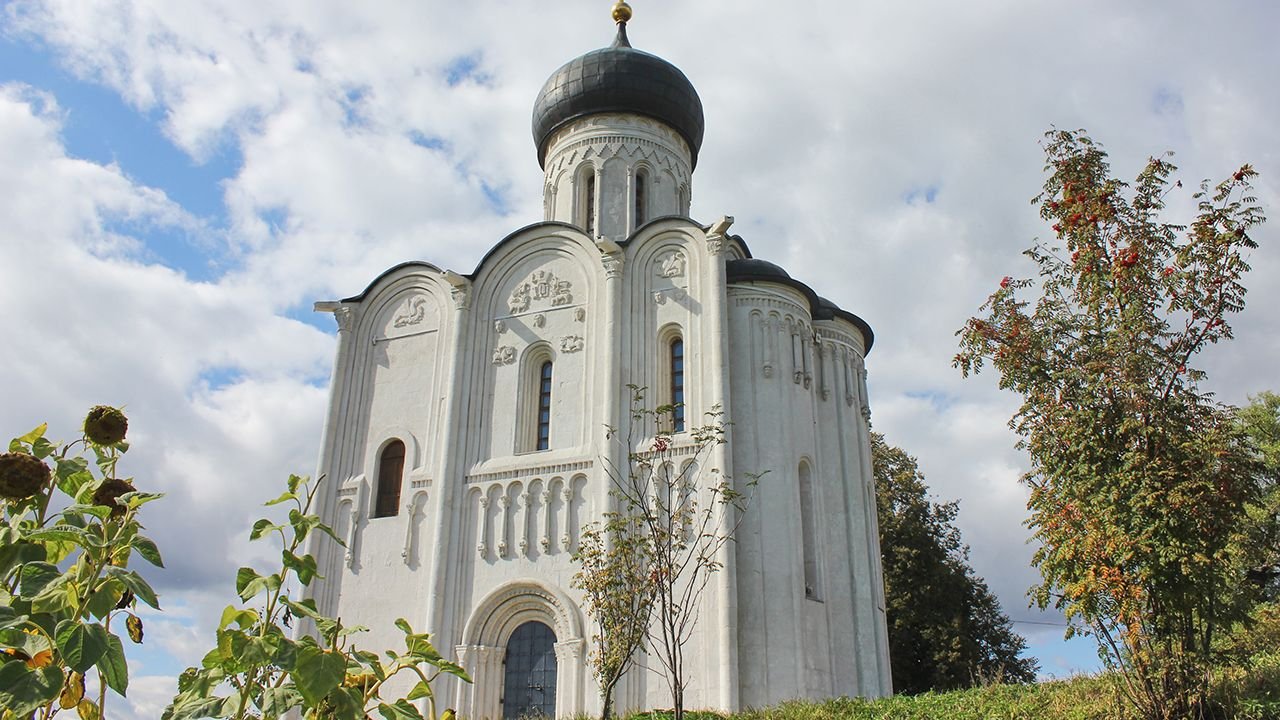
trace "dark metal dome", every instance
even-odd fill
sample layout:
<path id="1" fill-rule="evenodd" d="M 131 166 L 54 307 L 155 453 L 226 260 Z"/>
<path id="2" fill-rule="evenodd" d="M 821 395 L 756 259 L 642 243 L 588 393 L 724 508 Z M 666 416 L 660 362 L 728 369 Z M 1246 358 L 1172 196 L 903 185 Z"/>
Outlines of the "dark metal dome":
<path id="1" fill-rule="evenodd" d="M 619 23 L 617 37 L 611 47 L 590 52 L 567 63 L 550 76 L 537 97 L 533 112 L 532 128 L 540 165 L 544 165 L 547 141 L 554 132 L 569 122 L 592 114 L 615 112 L 639 114 L 661 121 L 675 130 L 687 141 L 695 167 L 704 131 L 704 119 L 701 101 L 691 83 L 678 68 L 657 56 L 631 48 L 626 36 L 625 23 Z"/>

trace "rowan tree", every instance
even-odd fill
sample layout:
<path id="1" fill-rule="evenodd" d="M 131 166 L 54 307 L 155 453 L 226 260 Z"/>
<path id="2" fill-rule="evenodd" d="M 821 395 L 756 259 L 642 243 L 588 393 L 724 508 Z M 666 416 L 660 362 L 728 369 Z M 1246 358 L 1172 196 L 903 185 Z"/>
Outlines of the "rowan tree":
<path id="1" fill-rule="evenodd" d="M 1244 307 L 1248 251 L 1257 247 L 1249 232 L 1265 219 L 1249 189 L 1255 171 L 1246 164 L 1219 185 L 1202 184 L 1194 196 L 1197 216 L 1186 227 L 1161 220 L 1168 195 L 1181 187 L 1168 156 L 1150 159 L 1131 185 L 1111 176 L 1105 151 L 1082 131 L 1052 131 L 1046 134 L 1047 179 L 1035 202 L 1056 236 L 1025 251 L 1039 269 L 1039 280 L 1005 277 L 974 318 L 959 331 L 961 349 L 954 362 L 966 376 L 990 363 L 999 374 L 1001 387 L 1022 395 L 1023 403 L 1010 422 L 1030 458 L 1028 524 L 1040 546 L 1033 559 L 1044 580 L 1031 594 L 1039 607 L 1058 607 L 1072 624 L 1067 634 L 1081 630 L 1098 638 L 1102 659 L 1120 671 L 1125 695 L 1146 718 L 1205 717 L 1211 710 L 1207 700 L 1211 644 L 1215 634 L 1246 612 L 1241 518 L 1260 493 L 1256 462 L 1231 411 L 1198 387 L 1206 375 L 1192 364 L 1208 346 L 1233 336 L 1228 317 Z"/>

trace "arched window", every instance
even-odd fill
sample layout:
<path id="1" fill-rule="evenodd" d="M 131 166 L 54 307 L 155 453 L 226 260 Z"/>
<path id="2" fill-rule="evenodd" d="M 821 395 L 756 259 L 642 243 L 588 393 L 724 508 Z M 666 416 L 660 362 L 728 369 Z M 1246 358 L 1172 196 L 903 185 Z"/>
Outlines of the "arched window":
<path id="1" fill-rule="evenodd" d="M 648 174 L 643 169 L 635 173 L 634 186 L 635 228 L 639 227 L 647 220 L 647 212 Z"/>
<path id="2" fill-rule="evenodd" d="M 799 467 L 799 489 L 803 555 L 804 589 L 806 599 L 821 600 L 819 564 L 817 553 L 817 533 L 814 514 L 815 506 L 811 473 L 808 463 L 802 462 Z"/>
<path id="3" fill-rule="evenodd" d="M 584 191 L 582 206 L 584 210 L 583 222 L 582 224 L 588 236 L 594 237 L 596 224 L 595 223 L 596 208 L 595 175 L 593 170 L 589 167 L 584 179 Z"/>
<path id="4" fill-rule="evenodd" d="M 672 414 L 672 424 L 674 432 L 679 433 L 685 431 L 685 420 L 684 365 L 684 349 L 682 337 L 677 336 L 671 340 L 669 347 L 670 402 L 673 407 Z"/>
<path id="5" fill-rule="evenodd" d="M 405 457 L 405 445 L 399 440 L 392 440 L 383 450 L 379 458 L 374 517 L 386 517 L 398 515 L 398 511 Z"/>
<path id="6" fill-rule="evenodd" d="M 551 416 L 552 362 L 546 361 L 541 366 L 539 373 L 539 382 L 537 410 L 536 442 L 535 450 L 549 450 Z"/>

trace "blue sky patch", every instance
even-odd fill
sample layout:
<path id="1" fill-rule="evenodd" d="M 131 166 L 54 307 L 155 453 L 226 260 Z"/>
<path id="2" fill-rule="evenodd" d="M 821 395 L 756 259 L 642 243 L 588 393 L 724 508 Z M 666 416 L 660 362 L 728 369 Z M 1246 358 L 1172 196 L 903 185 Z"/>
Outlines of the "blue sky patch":
<path id="1" fill-rule="evenodd" d="M 920 391 L 909 391 L 904 393 L 908 398 L 924 400 L 929 402 L 931 406 L 935 411 L 942 412 L 949 408 L 953 403 L 953 398 L 947 394 L 943 392 L 935 390 L 922 390 Z"/>
<path id="2" fill-rule="evenodd" d="M 409 132 L 408 137 L 411 142 L 420 147 L 431 150 L 444 150 L 446 146 L 443 138 L 436 136 L 431 136 L 416 130 Z"/>
<path id="3" fill-rule="evenodd" d="M 504 216 L 510 213 L 510 206 L 509 201 L 506 195 L 506 188 L 495 188 L 485 181 L 481 179 L 481 188 L 490 207 L 497 213 Z"/>
<path id="4" fill-rule="evenodd" d="M 1151 104 L 1151 111 L 1157 115 L 1168 116 L 1182 116 L 1185 107 L 1182 95 L 1171 88 L 1161 87 L 1156 90 L 1152 97 Z"/>
<path id="5" fill-rule="evenodd" d="M 189 212 L 220 226 L 227 224 L 222 182 L 236 174 L 242 162 L 238 151 L 231 147 L 222 147 L 204 163 L 198 163 L 170 141 L 161 130 L 162 114 L 158 111 L 144 113 L 130 106 L 112 89 L 77 79 L 57 65 L 56 58 L 47 48 L 0 36 L 0 82 L 20 82 L 53 94 L 64 115 L 62 135 L 68 154 L 104 165 L 117 164 L 127 176 L 139 184 L 160 189 Z"/>
<path id="6" fill-rule="evenodd" d="M 927 204 L 933 204 L 938 196 L 939 188 L 935 183 L 930 185 L 913 187 L 904 194 L 903 199 L 904 203 L 908 205 Z"/>
<path id="7" fill-rule="evenodd" d="M 490 75 L 480 71 L 482 56 L 481 52 L 477 51 L 470 54 L 455 58 L 448 63 L 445 68 L 445 80 L 450 87 L 455 87 L 467 81 L 483 86 L 491 85 L 492 79 Z"/>

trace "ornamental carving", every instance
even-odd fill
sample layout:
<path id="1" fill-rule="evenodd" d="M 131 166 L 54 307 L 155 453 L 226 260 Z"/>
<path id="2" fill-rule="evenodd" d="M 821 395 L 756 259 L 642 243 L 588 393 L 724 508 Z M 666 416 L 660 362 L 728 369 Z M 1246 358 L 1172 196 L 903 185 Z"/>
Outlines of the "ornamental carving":
<path id="1" fill-rule="evenodd" d="M 353 324 L 354 316 L 354 310 L 350 307 L 340 307 L 334 311 L 334 316 L 340 332 L 345 332 L 350 330 Z"/>
<path id="2" fill-rule="evenodd" d="M 492 362 L 495 365 L 505 365 L 513 363 L 516 357 L 516 352 L 514 347 L 510 346 L 500 346 L 493 351 Z"/>
<path id="3" fill-rule="evenodd" d="M 427 299 L 421 295 L 407 298 L 396 314 L 393 321 L 394 327 L 399 328 L 420 324 L 425 319 L 427 306 Z"/>
<path id="4" fill-rule="evenodd" d="M 584 346 L 584 341 L 582 337 L 578 336 L 568 336 L 561 338 L 560 344 L 561 351 L 567 353 L 574 353 L 582 350 Z"/>
<path id="5" fill-rule="evenodd" d="M 659 276 L 666 278 L 674 278 L 683 276 L 685 272 L 686 260 L 682 252 L 674 251 L 664 258 L 659 263 Z"/>
<path id="6" fill-rule="evenodd" d="M 494 332 L 498 334 L 504 334 L 507 330 L 507 326 L 504 320 L 496 320 L 494 323 Z"/>
<path id="7" fill-rule="evenodd" d="M 513 290 L 508 301 L 508 307 L 512 313 L 520 313 L 528 310 L 534 301 L 548 300 L 552 307 L 570 305 L 573 301 L 571 281 L 558 279 L 551 271 L 539 270 L 531 274 L 528 279 Z"/>

